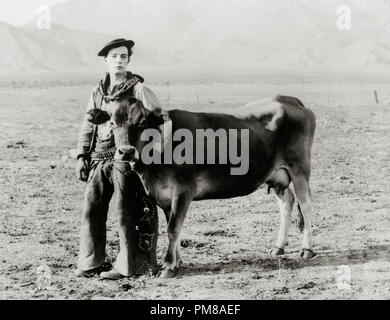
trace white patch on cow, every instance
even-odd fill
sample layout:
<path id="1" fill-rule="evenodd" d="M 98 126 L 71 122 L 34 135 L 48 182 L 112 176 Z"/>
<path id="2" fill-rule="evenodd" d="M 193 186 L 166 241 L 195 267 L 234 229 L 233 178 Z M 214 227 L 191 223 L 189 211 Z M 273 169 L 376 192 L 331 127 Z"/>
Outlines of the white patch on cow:
<path id="1" fill-rule="evenodd" d="M 276 101 L 272 98 L 266 98 L 260 100 L 254 101 L 238 109 L 234 110 L 232 114 L 239 118 L 244 119 L 251 116 L 258 118 L 264 115 L 268 114 L 272 114 L 273 116 L 271 120 L 264 128 L 271 131 L 277 131 L 277 126 L 276 121 L 284 116 L 284 111 L 282 107 L 282 104 Z"/>

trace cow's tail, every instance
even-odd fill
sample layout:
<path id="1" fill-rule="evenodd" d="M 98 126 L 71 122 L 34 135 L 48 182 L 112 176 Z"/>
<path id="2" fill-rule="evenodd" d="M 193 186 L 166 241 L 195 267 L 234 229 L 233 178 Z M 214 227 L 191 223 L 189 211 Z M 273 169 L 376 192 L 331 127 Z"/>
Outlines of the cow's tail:
<path id="1" fill-rule="evenodd" d="M 303 216 L 302 211 L 299 204 L 298 205 L 298 227 L 300 232 L 303 232 L 304 226 L 304 220 Z"/>

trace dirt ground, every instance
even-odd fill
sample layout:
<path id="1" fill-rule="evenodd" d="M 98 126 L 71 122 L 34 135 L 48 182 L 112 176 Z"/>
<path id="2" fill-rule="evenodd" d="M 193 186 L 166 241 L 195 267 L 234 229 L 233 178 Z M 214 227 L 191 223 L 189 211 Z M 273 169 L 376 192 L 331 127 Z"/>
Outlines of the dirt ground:
<path id="1" fill-rule="evenodd" d="M 150 275 L 111 282 L 97 278 L 81 279 L 73 275 L 76 265 L 79 237 L 79 218 L 84 184 L 77 181 L 75 174 L 75 160 L 70 157 L 69 150 L 75 148 L 78 131 L 93 84 L 55 81 L 52 85 L 41 83 L 2 82 L 0 89 L 0 253 L 0 299 L 390 299 L 390 85 L 384 81 L 378 83 L 336 79 L 303 79 L 268 79 L 243 83 L 217 81 L 186 83 L 152 83 L 151 87 L 159 96 L 167 108 L 178 108 L 203 111 L 227 111 L 250 101 L 279 93 L 299 97 L 317 116 L 317 130 L 314 142 L 311 184 L 314 204 L 313 231 L 316 259 L 309 261 L 302 261 L 296 257 L 301 245 L 302 236 L 293 224 L 286 253 L 282 258 L 269 257 L 268 252 L 276 239 L 279 223 L 278 207 L 272 195 L 267 195 L 264 187 L 249 196 L 234 199 L 193 202 L 188 213 L 182 236 L 183 267 L 175 279 L 160 279 Z M 110 211 L 108 225 L 107 259 L 110 263 L 115 259 L 118 238 L 115 215 Z M 160 210 L 160 233 L 158 243 L 158 256 L 160 263 L 167 246 L 166 223 Z M 37 267 L 48 266 L 52 278 L 44 291 L 37 288 Z M 378 90 L 380 104 L 375 104 L 373 90 Z"/>

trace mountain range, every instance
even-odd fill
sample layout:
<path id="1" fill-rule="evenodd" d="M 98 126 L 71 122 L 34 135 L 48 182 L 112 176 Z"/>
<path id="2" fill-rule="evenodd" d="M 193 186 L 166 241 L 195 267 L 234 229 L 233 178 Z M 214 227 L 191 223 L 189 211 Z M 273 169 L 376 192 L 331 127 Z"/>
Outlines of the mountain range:
<path id="1" fill-rule="evenodd" d="M 103 64 L 95 55 L 104 43 L 116 37 L 132 38 L 135 42 L 135 58 L 140 65 L 168 65 L 210 68 L 219 66 L 261 69 L 337 71 L 358 71 L 377 72 L 390 69 L 390 0 L 326 0 L 210 0 L 70 0 L 51 7 L 52 27 L 48 30 L 37 30 L 35 20 L 23 27 L 16 28 L 0 22 L 0 40 L 5 53 L 0 56 L 0 72 L 10 72 L 47 71 L 96 68 Z M 351 6 L 351 30 L 339 30 L 336 25 L 338 16 L 337 9 L 342 4 Z"/>

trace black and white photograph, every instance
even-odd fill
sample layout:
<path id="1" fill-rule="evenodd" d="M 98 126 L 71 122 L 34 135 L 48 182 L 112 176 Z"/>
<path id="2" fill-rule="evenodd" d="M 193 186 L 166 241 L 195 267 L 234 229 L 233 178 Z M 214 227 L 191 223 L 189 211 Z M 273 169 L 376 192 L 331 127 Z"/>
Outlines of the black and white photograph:
<path id="1" fill-rule="evenodd" d="M 195 316 L 238 316 L 244 311 L 240 301 L 289 300 L 390 300 L 390 0 L 0 0 L 0 300 L 145 300 L 154 302 L 143 311 L 151 318 Z M 177 301 L 200 301 L 190 308 L 173 304 Z"/>

